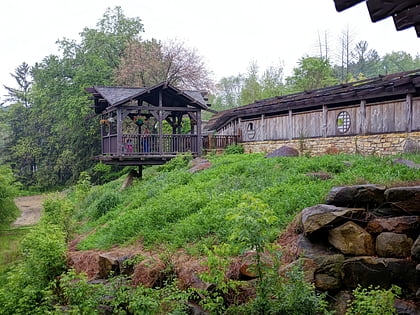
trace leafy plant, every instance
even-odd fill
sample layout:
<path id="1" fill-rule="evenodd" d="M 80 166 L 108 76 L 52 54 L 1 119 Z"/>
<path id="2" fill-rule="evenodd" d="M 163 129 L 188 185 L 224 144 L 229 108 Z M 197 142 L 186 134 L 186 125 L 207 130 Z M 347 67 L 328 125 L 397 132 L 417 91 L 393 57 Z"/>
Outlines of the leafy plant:
<path id="1" fill-rule="evenodd" d="M 242 154 L 244 153 L 244 149 L 243 145 L 239 144 L 235 144 L 237 145 L 231 145 L 227 146 L 224 152 L 224 154 Z"/>
<path id="2" fill-rule="evenodd" d="M 236 292 L 239 282 L 227 278 L 226 274 L 231 261 L 228 257 L 232 252 L 232 248 L 226 244 L 222 244 L 218 246 L 213 246 L 212 250 L 205 248 L 204 251 L 207 258 L 204 264 L 209 270 L 200 274 L 200 278 L 205 282 L 214 286 L 214 288 L 210 290 L 198 290 L 200 295 L 204 297 L 200 302 L 200 305 L 206 310 L 214 314 L 224 314 L 227 307 L 227 302 L 225 298 L 229 293 Z"/>
<path id="3" fill-rule="evenodd" d="M 353 290 L 353 294 L 354 298 L 352 301 L 349 301 L 349 308 L 345 315 L 357 315 L 361 314 L 378 315 L 392 315 L 397 314 L 394 304 L 395 299 L 401 292 L 401 288 L 393 284 L 390 289 L 386 290 L 379 287 L 375 287 L 371 286 L 364 288 L 360 286 Z"/>

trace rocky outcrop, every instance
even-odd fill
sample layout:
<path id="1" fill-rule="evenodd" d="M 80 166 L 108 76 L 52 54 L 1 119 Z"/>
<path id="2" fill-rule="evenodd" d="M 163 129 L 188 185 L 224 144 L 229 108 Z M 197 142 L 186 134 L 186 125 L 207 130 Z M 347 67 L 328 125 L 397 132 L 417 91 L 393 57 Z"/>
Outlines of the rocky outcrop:
<path id="1" fill-rule="evenodd" d="M 360 285 L 365 286 L 373 285 L 388 288 L 393 284 L 400 286 L 403 292 L 402 297 L 399 301 L 398 309 L 419 309 L 420 295 L 420 186 L 408 187 L 387 188 L 379 185 L 357 185 L 346 187 L 336 187 L 332 189 L 327 198 L 326 204 L 321 204 L 304 209 L 300 214 L 297 231 L 300 235 L 297 238 L 298 252 L 304 261 L 303 266 L 305 274 L 314 284 L 317 289 L 326 291 L 335 296 L 338 302 L 340 296 L 348 296 L 348 292 Z"/>

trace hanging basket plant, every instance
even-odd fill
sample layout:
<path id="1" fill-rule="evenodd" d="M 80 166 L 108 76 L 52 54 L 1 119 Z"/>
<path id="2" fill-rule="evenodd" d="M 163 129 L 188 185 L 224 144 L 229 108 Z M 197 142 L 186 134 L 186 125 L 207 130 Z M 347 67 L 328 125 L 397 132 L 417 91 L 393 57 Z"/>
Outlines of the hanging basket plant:
<path id="1" fill-rule="evenodd" d="M 136 125 L 138 126 L 142 126 L 144 124 L 144 120 L 142 118 L 138 117 L 136 117 L 135 122 Z"/>

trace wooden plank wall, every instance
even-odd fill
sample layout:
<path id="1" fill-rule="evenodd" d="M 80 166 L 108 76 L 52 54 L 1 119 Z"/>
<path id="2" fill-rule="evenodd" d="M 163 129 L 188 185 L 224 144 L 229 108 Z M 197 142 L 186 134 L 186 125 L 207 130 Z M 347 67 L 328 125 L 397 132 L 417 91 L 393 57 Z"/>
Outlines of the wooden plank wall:
<path id="1" fill-rule="evenodd" d="M 365 117 L 363 117 L 363 107 L 360 103 L 345 107 L 328 109 L 324 106 L 325 112 L 321 109 L 308 112 L 293 113 L 291 121 L 292 128 L 289 128 L 290 120 L 288 114 L 284 114 L 276 116 L 265 116 L 263 115 L 253 119 L 244 119 L 239 121 L 236 131 L 233 123 L 225 127 L 219 134 L 242 134 L 242 141 L 254 141 L 275 140 L 319 137 L 323 137 L 364 134 L 371 134 L 412 131 L 416 131 L 420 130 L 420 98 L 412 98 L 408 97 L 407 100 L 394 101 L 382 103 L 366 104 L 365 109 Z M 348 131 L 340 133 L 337 128 L 337 117 L 343 110 L 350 115 L 351 123 Z M 252 122 L 255 132 L 254 137 L 250 137 L 247 127 Z"/>
<path id="2" fill-rule="evenodd" d="M 303 113 L 296 114 L 292 116 L 293 118 L 293 138 L 301 138 L 318 137 L 322 136 L 322 110 L 318 111 L 314 111 Z"/>
<path id="3" fill-rule="evenodd" d="M 280 115 L 282 116 L 266 117 L 265 118 L 265 123 L 264 128 L 265 140 L 269 140 L 286 139 L 288 138 L 288 115 Z"/>
<path id="4" fill-rule="evenodd" d="M 371 105 L 368 104 L 366 107 L 366 133 L 379 133 L 400 132 L 405 131 L 407 126 L 406 119 L 406 109 L 405 102 L 390 102 L 390 103 Z"/>

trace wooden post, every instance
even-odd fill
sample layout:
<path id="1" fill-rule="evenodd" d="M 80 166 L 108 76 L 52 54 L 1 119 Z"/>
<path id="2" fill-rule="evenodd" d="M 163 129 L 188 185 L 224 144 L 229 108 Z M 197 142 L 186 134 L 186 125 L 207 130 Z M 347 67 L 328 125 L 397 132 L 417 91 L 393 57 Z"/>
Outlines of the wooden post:
<path id="1" fill-rule="evenodd" d="M 163 151 L 163 128 L 162 109 L 163 103 L 162 90 L 160 90 L 159 93 L 159 108 L 160 108 L 158 112 L 159 128 L 159 132 L 158 130 L 159 136 L 159 154 L 162 155 Z"/>
<path id="2" fill-rule="evenodd" d="M 289 109 L 288 116 L 288 138 L 289 140 L 293 139 L 293 122 L 292 111 L 293 110 Z"/>
<path id="3" fill-rule="evenodd" d="M 406 130 L 407 132 L 411 132 L 412 130 L 412 94 L 407 94 L 406 97 Z"/>
<path id="4" fill-rule="evenodd" d="M 261 140 L 265 140 L 265 116 L 263 113 L 261 116 L 261 129 L 260 127 L 261 133 Z"/>
<path id="5" fill-rule="evenodd" d="M 361 100 L 360 105 L 360 112 L 359 110 L 360 115 L 359 132 L 361 135 L 365 135 L 366 131 L 366 100 Z"/>
<path id="6" fill-rule="evenodd" d="M 138 168 L 138 178 L 142 179 L 143 171 L 143 165 L 139 165 Z"/>
<path id="7" fill-rule="evenodd" d="M 202 129 L 201 122 L 201 110 L 198 110 L 197 113 L 197 148 L 197 152 L 198 156 L 201 156 L 202 154 L 202 132 L 201 127 Z"/>
<path id="8" fill-rule="evenodd" d="M 323 137 L 327 137 L 327 129 L 328 123 L 327 125 L 328 113 L 328 109 L 326 105 L 323 105 L 322 108 L 322 135 Z"/>
<path id="9" fill-rule="evenodd" d="M 122 138 L 123 140 L 122 134 L 123 130 L 122 125 L 122 111 L 121 107 L 117 107 L 117 155 L 120 156 L 122 155 L 122 149 L 123 143 Z"/>

